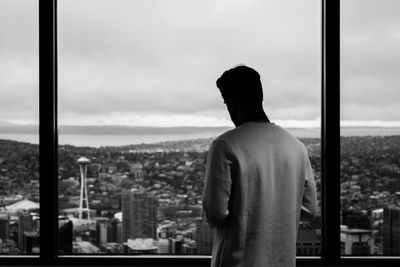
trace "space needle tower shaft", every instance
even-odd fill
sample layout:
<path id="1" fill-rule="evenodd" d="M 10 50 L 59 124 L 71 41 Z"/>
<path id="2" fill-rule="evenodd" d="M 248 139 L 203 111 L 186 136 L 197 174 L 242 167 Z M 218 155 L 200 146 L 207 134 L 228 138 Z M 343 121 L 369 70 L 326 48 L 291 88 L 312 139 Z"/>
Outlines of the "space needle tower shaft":
<path id="1" fill-rule="evenodd" d="M 79 215 L 79 219 L 82 219 L 82 214 L 84 211 L 87 212 L 87 218 L 90 222 L 90 214 L 88 197 L 86 180 L 87 174 L 87 169 L 88 165 L 90 162 L 90 160 L 84 157 L 82 157 L 78 159 L 78 161 L 80 168 L 81 183 L 80 192 L 80 196 Z"/>

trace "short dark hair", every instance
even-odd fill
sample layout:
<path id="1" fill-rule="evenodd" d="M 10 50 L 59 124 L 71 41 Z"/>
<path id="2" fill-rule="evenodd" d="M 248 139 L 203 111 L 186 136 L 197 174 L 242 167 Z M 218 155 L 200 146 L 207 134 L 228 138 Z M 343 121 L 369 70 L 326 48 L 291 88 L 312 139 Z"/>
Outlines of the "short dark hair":
<path id="1" fill-rule="evenodd" d="M 263 99 L 263 91 L 259 73 L 253 69 L 244 65 L 240 65 L 224 72 L 221 77 L 217 79 L 216 84 L 219 89 L 224 100 L 229 99 L 245 104 L 258 104 L 262 103 Z"/>

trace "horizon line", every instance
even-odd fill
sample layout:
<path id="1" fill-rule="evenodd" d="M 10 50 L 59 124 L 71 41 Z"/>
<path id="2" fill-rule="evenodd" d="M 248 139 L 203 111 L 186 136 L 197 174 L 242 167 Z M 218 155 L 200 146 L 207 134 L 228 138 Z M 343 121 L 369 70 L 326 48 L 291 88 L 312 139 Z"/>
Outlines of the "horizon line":
<path id="1" fill-rule="evenodd" d="M 114 124 L 81 124 L 83 125 L 77 124 L 64 124 L 62 125 L 58 125 L 59 129 L 61 127 L 108 127 L 115 128 L 119 127 L 130 128 L 156 128 L 160 129 L 177 128 L 216 128 L 214 129 L 223 128 L 234 128 L 234 125 L 229 126 L 223 125 L 218 126 L 214 125 L 197 125 L 199 126 L 193 125 L 180 125 L 176 126 L 176 125 L 169 126 L 149 125 L 136 125 Z M 360 124 L 355 124 L 353 125 L 340 125 L 340 128 L 400 128 L 400 125 L 389 125 L 385 124 L 381 125 L 367 124 L 364 125 Z M 272 122 L 280 126 L 285 128 L 308 129 L 317 129 L 322 127 L 320 125 L 316 126 L 298 125 L 281 125 L 278 123 Z M 18 124 L 14 123 L 9 125 L 1 125 L 0 123 L 0 128 L 5 127 L 39 127 L 39 124 L 30 123 L 26 124 Z"/>
<path id="2" fill-rule="evenodd" d="M 190 125 L 186 124 L 156 125 L 131 124 L 125 123 L 110 124 L 90 123 L 84 124 L 80 123 L 74 124 L 69 123 L 63 124 L 59 124 L 58 127 L 120 127 L 143 128 L 230 128 L 234 127 L 233 122 L 228 122 L 225 124 L 212 124 L 208 125 L 206 124 L 198 125 L 194 124 Z M 340 128 L 352 128 L 356 127 L 365 128 L 400 128 L 400 121 L 389 121 L 371 120 L 367 121 L 363 120 L 340 120 Z M 271 122 L 283 127 L 288 128 L 311 128 L 309 129 L 321 128 L 321 122 L 319 118 L 314 120 L 271 120 Z M 0 127 L 38 127 L 40 123 L 34 122 L 12 122 L 0 120 Z"/>

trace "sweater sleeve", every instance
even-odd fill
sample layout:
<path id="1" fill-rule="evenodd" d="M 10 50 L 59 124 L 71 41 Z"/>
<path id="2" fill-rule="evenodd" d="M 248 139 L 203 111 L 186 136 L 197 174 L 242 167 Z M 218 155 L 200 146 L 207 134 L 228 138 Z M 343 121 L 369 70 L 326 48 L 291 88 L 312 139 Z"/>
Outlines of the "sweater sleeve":
<path id="1" fill-rule="evenodd" d="M 317 211 L 317 200 L 316 185 L 309 157 L 306 148 L 305 149 L 305 153 L 304 158 L 305 162 L 304 167 L 305 165 L 305 178 L 303 198 L 302 200 L 301 215 L 304 219 L 310 219 L 316 215 Z"/>
<path id="2" fill-rule="evenodd" d="M 231 190 L 231 162 L 229 159 L 229 150 L 223 141 L 217 139 L 212 144 L 208 153 L 206 166 L 205 183 L 202 201 L 202 208 L 203 206 L 202 215 L 204 220 L 212 227 L 216 227 L 224 222 L 229 213 L 228 206 Z"/>

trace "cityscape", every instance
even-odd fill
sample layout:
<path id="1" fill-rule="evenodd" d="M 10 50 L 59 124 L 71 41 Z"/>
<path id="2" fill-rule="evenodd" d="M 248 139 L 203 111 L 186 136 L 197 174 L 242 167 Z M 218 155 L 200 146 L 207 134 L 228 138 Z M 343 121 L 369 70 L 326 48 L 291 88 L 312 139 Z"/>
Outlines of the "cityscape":
<path id="1" fill-rule="evenodd" d="M 98 254 L 128 255 L 133 254 L 211 255 L 214 233 L 201 218 L 201 199 L 204 183 L 205 162 L 211 139 L 208 131 L 198 133 L 198 128 L 233 127 L 214 82 L 225 70 L 243 63 L 259 71 L 265 91 L 265 107 L 268 115 L 281 125 L 301 129 L 294 135 L 307 145 L 317 184 L 319 205 L 317 216 L 311 221 L 300 221 L 297 243 L 297 256 L 321 255 L 321 143 L 320 136 L 321 116 L 321 78 L 322 44 L 321 1 L 117 1 L 97 1 L 95 9 L 92 2 L 80 0 L 78 5 L 73 1 L 59 1 L 57 7 L 57 64 L 59 71 L 57 78 L 57 119 L 60 144 L 58 158 L 58 251 L 59 255 Z M 340 177 L 335 177 L 341 184 L 337 200 L 341 204 L 340 225 L 341 254 L 346 255 L 400 255 L 400 122 L 398 109 L 400 96 L 398 72 L 400 35 L 399 20 L 400 2 L 393 0 L 382 1 L 365 0 L 361 6 L 358 1 L 340 1 L 340 104 L 341 148 Z M 0 93 L 0 255 L 37 255 L 40 251 L 40 181 L 56 177 L 39 177 L 38 122 L 42 96 L 38 96 L 39 36 L 38 1 L 0 1 L 0 18 L 4 37 L 0 43 L 1 72 Z M 187 131 L 190 126 L 196 135 L 181 141 L 161 142 L 166 134 L 170 138 L 178 126 L 186 129 L 174 136 L 189 136 Z M 152 127 L 151 134 L 134 130 Z"/>
<path id="2" fill-rule="evenodd" d="M 140 254 L 211 255 L 213 241 L 213 230 L 201 219 L 201 198 L 204 185 L 205 163 L 208 149 L 213 139 L 208 138 L 145 144 L 94 148 L 59 145 L 59 238 L 58 253 L 63 254 Z M 341 137 L 341 254 L 364 255 L 400 255 L 399 219 L 400 213 L 400 136 Z M 6 255 L 35 254 L 40 252 L 39 180 L 38 145 L 6 140 L 0 140 L 0 253 Z M 319 204 L 318 215 L 311 221 L 301 221 L 297 241 L 297 255 L 319 255 L 321 247 L 320 217 L 321 213 Z M 320 138 L 300 138 L 308 150 L 316 181 L 319 201 L 321 176 Z"/>

